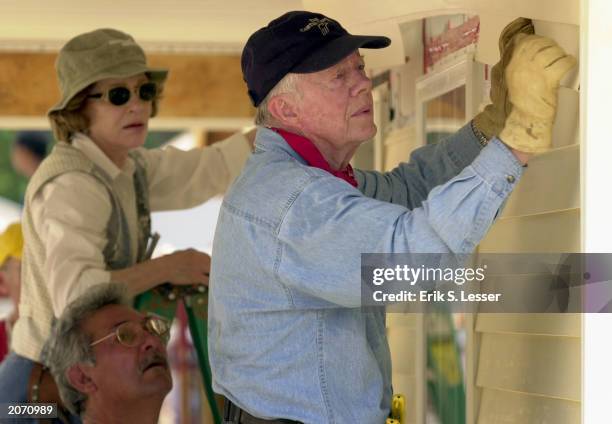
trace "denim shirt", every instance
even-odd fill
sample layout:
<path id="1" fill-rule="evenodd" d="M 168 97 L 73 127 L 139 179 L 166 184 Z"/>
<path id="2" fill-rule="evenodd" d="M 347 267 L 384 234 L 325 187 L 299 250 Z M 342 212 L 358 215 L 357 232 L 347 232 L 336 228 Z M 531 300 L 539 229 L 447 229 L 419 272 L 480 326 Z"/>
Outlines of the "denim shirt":
<path id="1" fill-rule="evenodd" d="M 254 153 L 224 199 L 214 240 L 209 303 L 209 350 L 214 389 L 251 414 L 263 418 L 283 418 L 309 423 L 384 423 L 389 411 L 392 394 L 390 353 L 386 336 L 384 310 L 366 312 L 360 308 L 360 253 L 429 252 L 471 252 L 488 230 L 504 201 L 520 178 L 522 167 L 509 150 L 495 138 L 481 152 L 471 129 L 467 126 L 445 142 L 415 151 L 410 162 L 388 173 L 356 172 L 360 190 L 320 169 L 308 167 L 277 133 L 264 128 L 258 130 Z"/>

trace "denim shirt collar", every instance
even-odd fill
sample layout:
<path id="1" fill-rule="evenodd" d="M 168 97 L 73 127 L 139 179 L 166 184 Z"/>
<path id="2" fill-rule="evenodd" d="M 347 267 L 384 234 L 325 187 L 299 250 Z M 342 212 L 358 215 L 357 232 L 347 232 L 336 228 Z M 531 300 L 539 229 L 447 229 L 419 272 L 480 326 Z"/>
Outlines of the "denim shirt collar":
<path id="1" fill-rule="evenodd" d="M 300 163 L 315 168 L 321 169 L 337 178 L 346 182 L 354 187 L 358 187 L 358 182 L 355 176 L 354 171 L 349 162 L 343 170 L 333 170 L 326 159 L 322 154 L 318 148 L 312 141 L 305 137 L 283 129 L 275 128 L 262 128 L 265 130 L 272 133 L 280 138 L 280 143 L 290 155 L 294 158 L 299 158 Z M 275 142 L 275 146 L 279 144 L 278 142 Z"/>
<path id="2" fill-rule="evenodd" d="M 302 164 L 307 165 L 307 162 L 296 152 L 289 146 L 280 134 L 269 128 L 265 127 L 259 127 L 256 135 L 255 146 L 255 151 L 259 150 L 266 151 L 286 153 L 287 154 Z"/>

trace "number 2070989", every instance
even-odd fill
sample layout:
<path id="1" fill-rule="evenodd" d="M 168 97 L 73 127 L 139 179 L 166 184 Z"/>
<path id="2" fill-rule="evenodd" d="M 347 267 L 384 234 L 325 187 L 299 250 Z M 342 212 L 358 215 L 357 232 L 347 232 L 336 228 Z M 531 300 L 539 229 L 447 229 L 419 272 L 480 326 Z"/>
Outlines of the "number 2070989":
<path id="1" fill-rule="evenodd" d="M 57 405 L 53 403 L 5 403 L 0 405 L 0 418 L 57 418 Z"/>

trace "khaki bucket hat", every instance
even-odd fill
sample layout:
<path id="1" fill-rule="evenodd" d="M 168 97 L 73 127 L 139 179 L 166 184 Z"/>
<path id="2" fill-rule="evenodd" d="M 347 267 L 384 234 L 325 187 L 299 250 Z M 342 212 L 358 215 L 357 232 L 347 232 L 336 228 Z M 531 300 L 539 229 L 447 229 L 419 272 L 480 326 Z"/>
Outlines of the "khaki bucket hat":
<path id="1" fill-rule="evenodd" d="M 64 45 L 60 51 L 55 64 L 62 97 L 60 101 L 50 109 L 48 113 L 64 109 L 71 99 L 82 90 L 91 84 L 103 79 L 112 78 L 125 78 L 147 72 L 151 80 L 160 84 L 164 82 L 168 73 L 168 69 L 154 69 L 147 66 L 145 53 L 130 35 L 114 29 L 98 29 L 91 32 L 81 34 L 73 38 Z"/>

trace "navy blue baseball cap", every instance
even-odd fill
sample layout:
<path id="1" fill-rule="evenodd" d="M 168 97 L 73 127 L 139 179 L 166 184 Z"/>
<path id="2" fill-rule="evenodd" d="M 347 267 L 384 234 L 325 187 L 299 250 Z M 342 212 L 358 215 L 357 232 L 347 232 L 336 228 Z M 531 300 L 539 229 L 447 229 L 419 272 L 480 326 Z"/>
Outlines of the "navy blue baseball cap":
<path id="1" fill-rule="evenodd" d="M 254 106 L 258 106 L 266 96 L 283 77 L 289 73 L 308 73 L 320 71 L 329 68 L 359 48 L 371 48 L 375 49 L 387 47 L 392 41 L 388 38 L 383 36 L 351 35 L 336 21 L 321 14 L 304 11 L 291 11 L 272 21 L 265 27 L 261 28 L 250 36 L 242 52 L 241 62 L 243 77 L 247 85 L 249 96 Z"/>

